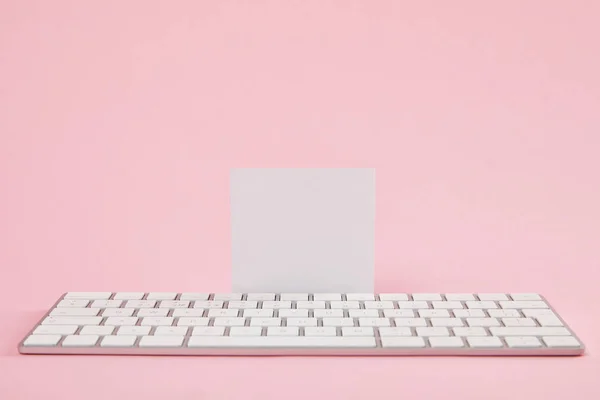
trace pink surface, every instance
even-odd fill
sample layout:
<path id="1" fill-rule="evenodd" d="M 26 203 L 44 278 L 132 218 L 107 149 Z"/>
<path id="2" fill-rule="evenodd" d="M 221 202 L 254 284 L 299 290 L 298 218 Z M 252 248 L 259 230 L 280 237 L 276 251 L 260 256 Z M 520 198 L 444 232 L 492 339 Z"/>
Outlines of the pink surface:
<path id="1" fill-rule="evenodd" d="M 0 318 L 0 399 L 28 398 L 101 399 L 131 395 L 141 399 L 229 399 L 390 398 L 530 399 L 599 398 L 600 319 L 598 314 L 600 186 L 600 101 L 599 2 L 589 1 L 427 2 L 368 1 L 239 2 L 148 1 L 56 2 L 11 0 L 0 2 Z M 15 344 L 62 292 L 72 290 L 229 290 L 228 172 L 231 167 L 364 166 L 377 168 L 377 291 L 533 291 L 545 294 L 589 347 L 586 357 L 565 359 L 429 358 L 144 358 L 19 356 Z"/>

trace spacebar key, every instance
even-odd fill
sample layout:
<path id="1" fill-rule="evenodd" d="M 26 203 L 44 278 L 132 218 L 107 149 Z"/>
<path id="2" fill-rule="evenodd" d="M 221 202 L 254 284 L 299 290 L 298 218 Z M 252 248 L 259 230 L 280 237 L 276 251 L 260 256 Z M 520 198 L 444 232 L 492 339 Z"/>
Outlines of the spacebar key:
<path id="1" fill-rule="evenodd" d="M 206 347 L 215 348 L 372 348 L 376 347 L 375 337 L 317 337 L 297 336 L 293 337 L 273 336 L 240 337 L 224 336 L 218 337 L 202 336 L 191 336 L 187 346 L 191 348 Z"/>

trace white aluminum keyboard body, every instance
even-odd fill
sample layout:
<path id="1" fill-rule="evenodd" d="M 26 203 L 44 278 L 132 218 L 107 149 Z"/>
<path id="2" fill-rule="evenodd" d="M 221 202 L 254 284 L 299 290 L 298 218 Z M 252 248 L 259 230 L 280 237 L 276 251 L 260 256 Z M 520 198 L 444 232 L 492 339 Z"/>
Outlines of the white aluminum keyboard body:
<path id="1" fill-rule="evenodd" d="M 585 346 L 546 300 L 538 294 L 501 294 L 383 293 L 379 294 L 335 293 L 316 294 L 300 293 L 214 293 L 71 292 L 64 294 L 18 345 L 21 354 L 194 355 L 459 355 L 466 356 L 489 355 L 582 355 Z"/>

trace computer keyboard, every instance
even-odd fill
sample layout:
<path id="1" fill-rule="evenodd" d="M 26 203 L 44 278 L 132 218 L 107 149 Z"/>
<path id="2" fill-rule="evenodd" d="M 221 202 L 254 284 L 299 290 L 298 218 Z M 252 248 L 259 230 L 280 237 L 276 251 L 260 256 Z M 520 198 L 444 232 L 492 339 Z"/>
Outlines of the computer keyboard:
<path id="1" fill-rule="evenodd" d="M 413 355 L 459 355 L 466 356 L 489 355 L 582 355 L 585 346 L 546 300 L 538 294 L 497 294 L 388 293 L 374 294 L 345 293 L 260 293 L 68 292 L 61 297 L 17 346 L 21 354 L 194 355 Z"/>

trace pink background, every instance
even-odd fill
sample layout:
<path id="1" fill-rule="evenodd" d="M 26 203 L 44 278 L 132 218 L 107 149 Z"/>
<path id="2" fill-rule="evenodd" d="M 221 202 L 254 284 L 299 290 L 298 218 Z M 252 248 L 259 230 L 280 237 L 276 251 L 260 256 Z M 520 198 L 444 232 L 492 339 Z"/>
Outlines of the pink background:
<path id="1" fill-rule="evenodd" d="M 409 2 L 389 1 L 35 1 L 3 0 L 0 4 L 0 313 L 0 398 L 116 398 L 130 394 L 142 399 L 241 399 L 379 398 L 560 399 L 576 392 L 581 399 L 599 398 L 599 320 L 600 158 L 600 52 L 598 48 L 600 5 L 598 1 Z M 230 167 L 377 167 L 376 291 L 540 292 L 546 296 L 589 347 L 586 357 L 565 359 L 429 358 L 164 358 L 19 356 L 15 345 L 63 291 L 112 290 L 228 291 L 230 275 L 228 189 Z"/>

